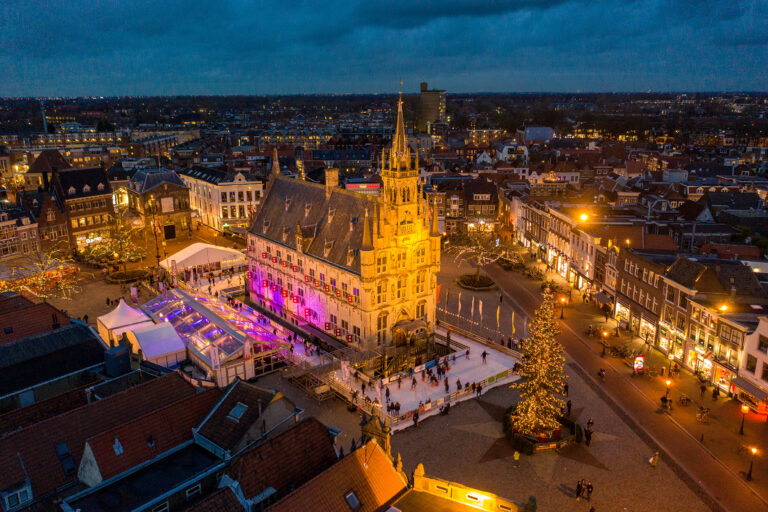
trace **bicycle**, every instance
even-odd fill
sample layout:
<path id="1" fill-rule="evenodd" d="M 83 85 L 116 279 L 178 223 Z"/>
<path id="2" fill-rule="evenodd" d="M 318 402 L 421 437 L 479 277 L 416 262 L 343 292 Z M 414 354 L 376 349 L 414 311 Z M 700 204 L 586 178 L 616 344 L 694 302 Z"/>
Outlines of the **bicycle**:
<path id="1" fill-rule="evenodd" d="M 709 416 L 710 410 L 711 409 L 707 408 L 700 407 L 698 413 L 697 411 L 696 417 L 697 421 L 703 423 L 709 423 L 710 418 Z"/>

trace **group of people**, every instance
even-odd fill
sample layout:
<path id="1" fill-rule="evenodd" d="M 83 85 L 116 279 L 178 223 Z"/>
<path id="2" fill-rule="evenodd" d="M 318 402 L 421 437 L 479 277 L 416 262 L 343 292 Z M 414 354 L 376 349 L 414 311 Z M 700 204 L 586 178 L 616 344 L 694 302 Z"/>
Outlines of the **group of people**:
<path id="1" fill-rule="evenodd" d="M 591 495 L 593 491 L 593 486 L 591 482 L 584 479 L 582 479 L 577 482 L 576 489 L 576 500 L 579 501 L 583 498 L 587 500 L 591 500 Z"/>

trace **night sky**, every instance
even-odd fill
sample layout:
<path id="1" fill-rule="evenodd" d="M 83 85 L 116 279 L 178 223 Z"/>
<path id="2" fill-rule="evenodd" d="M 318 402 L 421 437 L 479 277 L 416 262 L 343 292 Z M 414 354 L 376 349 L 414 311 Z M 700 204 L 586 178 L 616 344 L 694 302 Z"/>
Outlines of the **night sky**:
<path id="1" fill-rule="evenodd" d="M 1 0 L 0 5 L 0 96 L 27 96 L 344 93 L 394 92 L 402 78 L 405 91 L 415 92 L 423 79 L 450 92 L 625 91 L 762 91 L 768 89 L 768 0 L 571 0 L 327 0 L 321 1 L 173 0 Z"/>

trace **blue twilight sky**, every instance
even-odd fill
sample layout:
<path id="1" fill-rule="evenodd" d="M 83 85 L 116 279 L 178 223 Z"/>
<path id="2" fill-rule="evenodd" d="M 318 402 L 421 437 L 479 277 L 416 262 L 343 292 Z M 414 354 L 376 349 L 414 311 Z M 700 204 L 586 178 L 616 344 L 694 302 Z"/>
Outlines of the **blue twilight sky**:
<path id="1" fill-rule="evenodd" d="M 0 96 L 344 93 L 349 92 L 394 92 L 402 78 L 405 91 L 416 91 L 421 80 L 451 92 L 500 91 L 763 91 L 768 89 L 768 0 L 281 0 L 1 0 L 0 5 Z"/>

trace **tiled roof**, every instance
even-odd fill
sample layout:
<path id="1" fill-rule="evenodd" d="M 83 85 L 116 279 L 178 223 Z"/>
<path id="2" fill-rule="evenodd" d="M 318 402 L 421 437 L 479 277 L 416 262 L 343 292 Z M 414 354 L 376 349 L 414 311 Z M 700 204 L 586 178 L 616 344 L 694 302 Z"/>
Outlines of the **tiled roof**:
<path id="1" fill-rule="evenodd" d="M 25 308 L 35 303 L 27 298 L 15 292 L 7 292 L 0 294 L 0 314 Z"/>
<path id="2" fill-rule="evenodd" d="M 198 433 L 225 450 L 230 451 L 236 448 L 253 424 L 260 416 L 262 411 L 279 396 L 272 392 L 254 386 L 238 379 L 231 386 L 215 407 L 211 415 L 200 425 Z M 229 416 L 237 404 L 242 404 L 247 407 L 237 421 Z"/>
<path id="3" fill-rule="evenodd" d="M 216 388 L 190 396 L 185 396 L 180 400 L 94 436 L 87 441 L 92 451 L 102 477 L 106 480 L 160 454 L 165 452 L 193 438 L 192 430 L 205 416 L 221 396 L 221 392 Z M 116 440 L 123 451 L 118 455 L 115 450 Z"/>
<path id="4" fill-rule="evenodd" d="M 74 323 L 49 332 L 17 340 L 0 345 L 0 396 L 97 364 L 103 361 L 105 347 L 92 330 L 80 323 Z"/>
<path id="5" fill-rule="evenodd" d="M 112 190 L 104 170 L 99 167 L 94 167 L 90 168 L 81 168 L 64 170 L 57 173 L 59 186 L 60 186 L 59 192 L 64 200 L 75 199 L 100 195 L 112 194 Z"/>
<path id="6" fill-rule="evenodd" d="M 36 304 L 30 303 L 28 307 L 4 313 L 0 313 L 0 344 L 47 332 L 53 329 L 54 321 L 61 327 L 71 324 L 69 318 L 59 310 L 47 303 L 42 303 Z"/>
<path id="7" fill-rule="evenodd" d="M 407 483 L 395 470 L 391 461 L 375 441 L 371 441 L 366 444 L 267 509 L 268 512 L 291 512 L 309 510 L 328 512 L 348 512 L 352 509 L 345 499 L 345 494 L 352 490 L 361 505 L 358 512 L 376 512 L 395 498 L 405 489 Z"/>
<path id="8" fill-rule="evenodd" d="M 195 504 L 187 508 L 185 512 L 237 512 L 245 510 L 229 487 L 223 487 Z"/>
<path id="9" fill-rule="evenodd" d="M 274 488 L 280 497 L 299 487 L 337 462 L 337 458 L 332 439 L 327 427 L 311 416 L 272 439 L 245 451 L 234 460 L 227 472 L 233 479 L 238 481 L 246 498 L 252 498 L 269 487 Z"/>
<path id="10" fill-rule="evenodd" d="M 0 415 L 0 435 L 16 430 L 47 419 L 84 405 L 88 403 L 87 396 L 85 390 L 95 382 L 91 381 L 90 383 L 83 385 L 71 390 L 33 404 L 13 410 L 4 414 Z"/>
<path id="11" fill-rule="evenodd" d="M 761 251 L 759 247 L 751 245 L 739 244 L 730 244 L 708 243 L 702 246 L 699 252 L 702 254 L 708 254 L 715 253 L 719 258 L 728 259 L 734 258 L 755 259 L 759 259 Z"/>
<path id="12" fill-rule="evenodd" d="M 29 168 L 28 173 L 40 173 L 44 171 L 51 171 L 55 169 L 59 170 L 66 169 L 71 167 L 57 149 L 44 149 L 38 156 Z"/>
<path id="13" fill-rule="evenodd" d="M 62 485 L 76 479 L 76 470 L 81 460 L 86 439 L 122 424 L 142 414 L 161 407 L 196 393 L 195 388 L 176 373 L 170 373 L 111 396 L 8 434 L 0 439 L 0 490 L 4 490 L 28 477 L 31 481 L 33 494 L 37 498 L 52 492 Z M 64 442 L 74 462 L 75 472 L 69 475 L 65 473 L 56 449 Z"/>
<path id="14" fill-rule="evenodd" d="M 670 266 L 665 275 L 672 280 L 688 288 L 693 288 L 696 282 L 706 269 L 706 266 L 681 256 Z"/>
<path id="15" fill-rule="evenodd" d="M 338 189 L 332 190 L 330 197 L 326 197 L 325 186 L 288 178 L 276 177 L 272 183 L 261 207 L 249 231 L 253 234 L 295 249 L 296 243 L 295 233 L 297 224 L 314 232 L 314 237 L 304 250 L 306 254 L 358 273 L 360 268 L 360 260 L 359 255 L 354 256 L 352 263 L 348 266 L 348 250 L 359 250 L 362 245 L 363 223 L 366 208 L 372 218 L 374 210 L 375 198 Z M 326 256 L 326 241 L 334 241 Z M 329 210 L 333 210 L 333 217 L 329 216 Z M 350 231 L 351 221 L 354 227 Z"/>
<path id="16" fill-rule="evenodd" d="M 144 193 L 162 184 L 170 184 L 184 188 L 188 188 L 176 172 L 164 169 L 143 169 L 137 171 L 131 178 L 129 182 L 129 187 L 139 193 Z"/>

